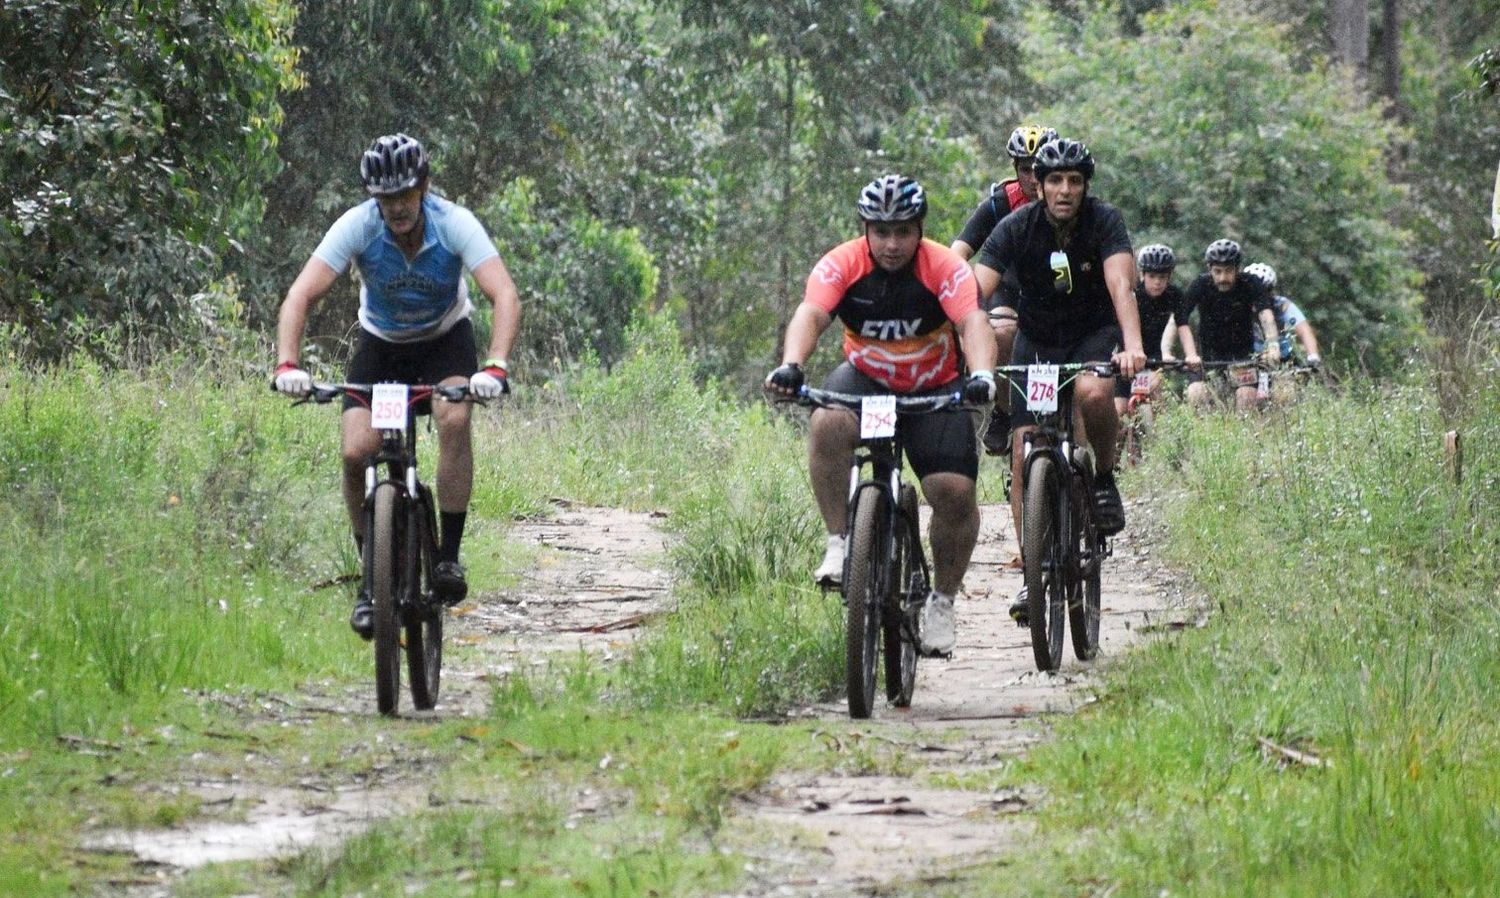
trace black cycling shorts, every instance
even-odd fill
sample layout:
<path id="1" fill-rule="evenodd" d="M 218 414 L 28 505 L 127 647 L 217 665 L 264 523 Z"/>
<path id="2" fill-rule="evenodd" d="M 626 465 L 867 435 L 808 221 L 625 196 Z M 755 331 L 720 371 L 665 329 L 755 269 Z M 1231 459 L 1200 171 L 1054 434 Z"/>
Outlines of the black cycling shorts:
<path id="1" fill-rule="evenodd" d="M 436 384 L 447 378 L 461 376 L 467 378 L 477 371 L 477 353 L 472 323 L 466 317 L 445 333 L 428 340 L 398 343 L 388 341 L 362 329 L 355 351 L 346 371 L 346 382 L 369 384 L 384 382 L 415 384 Z M 364 405 L 346 394 L 343 401 L 343 409 Z M 417 408 L 418 414 L 430 413 L 430 401 L 426 401 Z"/>
<path id="2" fill-rule="evenodd" d="M 953 473 L 977 480 L 979 458 L 975 413 L 960 406 L 952 406 L 936 412 L 898 415 L 897 428 L 909 464 L 919 479 L 934 473 Z M 825 390 L 860 395 L 890 394 L 891 390 L 845 362 L 831 373 L 823 385 Z M 963 380 L 957 379 L 937 389 L 902 394 L 913 396 L 927 396 L 951 392 L 959 388 Z"/>
<path id="3" fill-rule="evenodd" d="M 1012 354 L 1011 365 L 1088 363 L 1093 362 L 1109 362 L 1122 343 L 1121 331 L 1117 325 L 1106 325 L 1071 343 L 1052 345 L 1039 344 L 1030 339 L 1024 331 L 1018 332 Z M 996 383 L 1011 390 L 1011 422 L 1013 429 L 1037 424 L 1036 416 L 1026 409 L 1026 375 L 1016 375 L 1015 385 L 1005 384 L 1003 379 Z"/>

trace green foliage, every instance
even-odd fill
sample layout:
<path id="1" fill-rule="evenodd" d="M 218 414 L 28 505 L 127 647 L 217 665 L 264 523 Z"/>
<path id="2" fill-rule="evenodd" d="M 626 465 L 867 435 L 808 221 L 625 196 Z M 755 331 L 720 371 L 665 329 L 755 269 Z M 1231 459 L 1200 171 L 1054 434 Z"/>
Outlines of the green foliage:
<path id="1" fill-rule="evenodd" d="M 491 233 L 525 300 L 525 325 L 516 356 L 532 378 L 557 372 L 563 365 L 590 356 L 609 366 L 623 354 L 627 325 L 657 293 L 658 269 L 635 230 L 615 228 L 584 213 L 564 217 L 564 211 L 539 209 L 535 182 L 525 177 L 511 182 L 480 214 L 495 225 Z"/>
<path id="2" fill-rule="evenodd" d="M 1453 485 L 1441 462 L 1442 423 L 1430 385 L 1313 398 L 1265 418 L 1209 418 L 1174 412 L 1157 418 L 1163 448 L 1142 479 L 1169 484 L 1170 554 L 1208 595 L 1209 625 L 1150 644 L 1116 666 L 1097 711 L 1064 723 L 1057 737 L 1013 774 L 1030 782 L 1037 776 L 1054 800 L 1043 821 L 1043 841 L 1072 846 L 1021 878 L 1047 883 L 1034 894 L 1076 894 L 1078 881 L 1105 883 L 1121 895 L 1355 895 L 1484 894 L 1500 872 L 1493 846 L 1500 786 L 1500 735 L 1491 698 L 1500 679 L 1500 561 L 1493 550 L 1500 535 L 1500 374 L 1495 370 L 1467 397 L 1461 416 L 1468 454 L 1463 485 Z M 1329 762 L 1316 768 L 1289 761 L 1259 739 Z M 1008 867 L 1004 882 L 1016 886 L 1017 870 Z"/>
<path id="3" fill-rule="evenodd" d="M 268 400 L 259 382 L 219 391 L 190 374 L 164 371 L 143 379 L 110 377 L 82 363 L 43 374 L 12 374 L 0 405 L 0 485 L 9 499 L 0 510 L 0 534 L 9 548 L 0 567 L 0 587 L 10 599 L 0 609 L 0 629 L 12 649 L 0 654 L 0 740 L 12 746 L 45 743 L 64 733 L 108 731 L 122 718 L 182 689 L 243 688 L 349 669 L 354 647 L 325 638 L 343 617 L 343 592 L 310 593 L 303 586 L 341 570 L 342 529 L 336 491 L 336 443 L 332 421 Z"/>
<path id="4" fill-rule="evenodd" d="M 44 0 L 0 6 L 0 135 L 8 151 L 0 155 L 0 266 L 0 321 L 18 325 L 26 354 L 54 360 L 109 325 L 158 345 L 170 345 L 180 325 L 195 315 L 187 298 L 215 277 L 216 262 L 259 221 L 261 185 L 276 171 L 277 92 L 293 84 L 293 55 L 286 43 L 294 12 L 287 0 L 173 1 L 128 4 Z"/>
<path id="5" fill-rule="evenodd" d="M 1225 235 L 1241 241 L 1251 261 L 1268 261 L 1277 269 L 1282 289 L 1309 313 L 1329 354 L 1387 372 L 1408 356 L 1418 336 L 1418 275 L 1410 260 L 1410 235 L 1391 225 L 1405 197 L 1386 175 L 1385 153 L 1394 147 L 1399 131 L 1359 98 L 1340 71 L 1299 59 L 1286 28 L 1257 19 L 1227 4 L 1195 2 L 1144 16 L 1139 37 L 1118 37 L 1111 17 L 1096 15 L 1080 28 L 1039 16 L 1027 46 L 1055 103 L 1040 116 L 1051 124 L 1090 143 L 1100 163 L 1095 193 L 1121 208 L 1136 242 L 1167 242 L 1185 259 L 1196 260 L 1209 241 Z"/>

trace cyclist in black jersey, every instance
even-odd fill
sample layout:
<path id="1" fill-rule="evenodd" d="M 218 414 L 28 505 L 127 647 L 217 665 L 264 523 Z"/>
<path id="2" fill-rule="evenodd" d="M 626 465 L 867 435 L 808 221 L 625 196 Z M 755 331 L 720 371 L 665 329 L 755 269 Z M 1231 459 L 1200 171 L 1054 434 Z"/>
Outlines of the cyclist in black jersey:
<path id="1" fill-rule="evenodd" d="M 1208 272 L 1199 276 L 1186 290 L 1181 313 L 1177 318 L 1180 331 L 1194 310 L 1199 314 L 1198 343 L 1204 361 L 1248 360 L 1253 354 L 1253 328 L 1258 322 L 1267 339 L 1260 360 L 1267 364 L 1277 364 L 1281 357 L 1272 297 L 1264 282 L 1240 269 L 1243 257 L 1240 244 L 1224 237 L 1213 242 L 1204 251 Z M 1252 373 L 1225 372 L 1221 382 L 1225 390 L 1233 389 L 1236 409 L 1252 410 L 1257 404 L 1257 389 Z M 1212 398 L 1205 380 L 1197 380 L 1188 386 L 1188 400 L 1201 408 Z"/>
<path id="2" fill-rule="evenodd" d="M 1132 377 L 1146 361 L 1133 291 L 1137 273 L 1127 230 L 1119 210 L 1087 193 L 1096 164 L 1086 145 L 1063 137 L 1042 145 L 1036 157 L 1036 172 L 1042 186 L 1042 200 L 1001 221 L 980 249 L 975 267 L 982 297 L 994 293 L 1003 275 L 1012 278 L 1018 289 L 1018 330 L 1012 358 L 1016 364 L 1114 361 L 1123 376 Z M 1098 466 L 1094 497 L 1101 531 L 1111 535 L 1124 527 L 1123 507 L 1113 478 L 1119 420 L 1113 401 L 1113 380 L 1086 373 L 1073 382 L 1081 435 L 1093 446 Z M 1022 440 L 1036 426 L 1033 414 L 1013 404 L 1012 510 L 1018 535 L 1020 527 Z"/>
<path id="3" fill-rule="evenodd" d="M 1165 244 L 1151 244 L 1142 248 L 1137 255 L 1137 265 L 1141 276 L 1134 293 L 1140 318 L 1144 348 L 1150 360 L 1170 360 L 1174 358 L 1172 348 L 1177 329 L 1176 320 L 1182 306 L 1183 292 L 1171 280 L 1175 265 L 1175 253 Z M 1123 416 L 1128 412 L 1133 383 L 1123 377 L 1116 380 L 1115 396 L 1117 411 Z M 1185 361 L 1195 368 L 1199 361 L 1190 328 L 1182 334 Z M 1162 381 L 1161 371 L 1151 371 L 1144 374 L 1149 377 L 1149 396 L 1153 399 L 1159 398 Z"/>
<path id="4" fill-rule="evenodd" d="M 1007 153 L 1011 158 L 1016 177 L 991 185 L 988 195 L 977 208 L 950 247 L 966 261 L 981 246 L 1002 218 L 1038 199 L 1039 187 L 1034 171 L 1035 154 L 1041 145 L 1057 137 L 1057 132 L 1046 126 L 1032 124 L 1015 127 L 1007 142 Z M 1008 364 L 1016 333 L 1014 290 L 1003 282 L 1000 289 L 987 303 L 986 309 L 992 312 L 991 323 L 995 330 L 999 349 L 999 365 Z M 981 440 L 988 455 L 1002 455 L 1009 451 L 1009 412 L 1010 402 L 1009 391 L 1001 390 Z"/>

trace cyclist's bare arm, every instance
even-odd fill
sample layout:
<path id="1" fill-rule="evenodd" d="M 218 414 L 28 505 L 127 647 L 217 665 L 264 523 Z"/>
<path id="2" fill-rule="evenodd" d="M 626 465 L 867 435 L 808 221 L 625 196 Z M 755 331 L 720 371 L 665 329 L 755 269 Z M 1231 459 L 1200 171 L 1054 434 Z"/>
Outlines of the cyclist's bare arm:
<path id="1" fill-rule="evenodd" d="M 967 261 L 973 256 L 976 249 L 961 239 L 955 239 L 949 248 L 956 253 L 963 259 Z"/>
<path id="2" fill-rule="evenodd" d="M 1000 272 L 984 264 L 974 263 L 973 268 L 979 288 L 979 300 L 981 308 L 983 308 L 999 285 L 1001 278 Z"/>
<path id="3" fill-rule="evenodd" d="M 277 364 L 289 362 L 300 363 L 302 337 L 310 310 L 322 296 L 328 292 L 339 276 L 333 268 L 317 257 L 310 257 L 290 288 L 280 308 L 277 329 Z"/>
<path id="4" fill-rule="evenodd" d="M 1170 360 L 1174 358 L 1172 348 L 1175 342 L 1175 316 L 1169 316 L 1159 340 L 1160 356 L 1163 360 Z"/>
<path id="5" fill-rule="evenodd" d="M 993 370 L 998 360 L 998 344 L 988 314 L 981 309 L 966 314 L 956 325 L 959 333 L 964 356 L 972 370 Z"/>
<path id="6" fill-rule="evenodd" d="M 1314 330 L 1308 322 L 1302 321 L 1295 326 L 1293 330 L 1303 347 L 1305 356 L 1312 358 L 1320 358 L 1321 354 Z"/>
<path id="7" fill-rule="evenodd" d="M 493 314 L 490 343 L 486 359 L 508 359 L 518 331 L 522 312 L 516 286 L 506 267 L 498 256 L 493 256 L 477 266 L 472 272 L 476 284 L 480 290 L 493 304 Z"/>
<path id="8" fill-rule="evenodd" d="M 1123 351 L 1116 354 L 1115 362 L 1124 376 L 1131 377 L 1143 366 L 1146 360 L 1140 328 L 1139 311 L 1135 300 L 1134 287 L 1137 280 L 1136 266 L 1133 254 L 1127 251 L 1114 254 L 1103 260 L 1104 278 L 1122 335 Z"/>
<path id="9" fill-rule="evenodd" d="M 1264 345 L 1268 347 L 1279 345 L 1279 335 L 1273 310 L 1266 309 L 1259 312 L 1259 319 L 1264 335 Z"/>
<path id="10" fill-rule="evenodd" d="M 1183 352 L 1183 360 L 1191 366 L 1197 365 L 1201 362 L 1192 331 L 1189 323 L 1185 321 L 1175 327 L 1181 343 Z"/>
<path id="11" fill-rule="evenodd" d="M 832 321 L 831 316 L 821 308 L 810 303 L 804 302 L 799 305 L 787 329 L 783 346 L 782 363 L 803 365 L 813 352 L 820 336 Z"/>

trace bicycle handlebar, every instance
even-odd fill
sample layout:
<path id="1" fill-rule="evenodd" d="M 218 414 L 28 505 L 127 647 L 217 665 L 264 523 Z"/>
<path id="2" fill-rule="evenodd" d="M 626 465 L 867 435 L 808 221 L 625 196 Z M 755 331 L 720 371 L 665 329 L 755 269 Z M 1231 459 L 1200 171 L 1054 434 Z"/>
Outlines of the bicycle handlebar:
<path id="1" fill-rule="evenodd" d="M 788 402 L 793 401 L 802 406 L 825 408 L 835 408 L 859 411 L 864 400 L 878 394 L 853 394 L 824 390 L 803 385 L 794 399 L 785 399 L 777 397 L 774 401 Z M 963 405 L 962 391 L 956 390 L 951 392 L 922 396 L 908 396 L 895 394 L 897 412 L 916 413 L 933 412 L 956 405 Z"/>
<path id="2" fill-rule="evenodd" d="M 486 404 L 486 400 L 472 394 L 467 384 L 444 385 L 440 384 L 409 384 L 410 401 L 419 401 L 434 395 L 449 402 L 469 402 L 482 405 Z M 347 393 L 352 393 L 367 396 L 372 393 L 375 385 L 352 383 L 330 383 L 314 382 L 310 393 L 293 404 L 313 403 L 326 404 Z M 271 389 L 275 392 L 275 384 L 271 383 Z"/>

